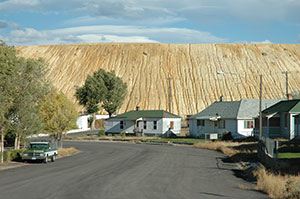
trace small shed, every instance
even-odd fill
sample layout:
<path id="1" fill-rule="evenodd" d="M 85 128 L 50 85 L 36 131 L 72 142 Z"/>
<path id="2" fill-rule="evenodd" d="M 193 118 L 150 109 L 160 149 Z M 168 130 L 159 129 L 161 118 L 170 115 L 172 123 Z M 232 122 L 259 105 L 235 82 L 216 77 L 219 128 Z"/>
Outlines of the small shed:
<path id="1" fill-rule="evenodd" d="M 155 135 L 160 136 L 170 130 L 175 134 L 180 134 L 181 130 L 181 117 L 163 110 L 138 110 L 134 111 L 130 111 L 105 120 L 105 134 L 117 134 L 123 132 L 127 134 L 132 134 L 141 133 L 147 135 Z"/>

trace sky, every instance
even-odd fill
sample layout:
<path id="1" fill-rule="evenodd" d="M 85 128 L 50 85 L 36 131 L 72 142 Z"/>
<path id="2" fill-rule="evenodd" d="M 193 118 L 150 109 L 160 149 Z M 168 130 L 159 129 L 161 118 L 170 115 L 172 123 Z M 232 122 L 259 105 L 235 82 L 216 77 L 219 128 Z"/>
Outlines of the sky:
<path id="1" fill-rule="evenodd" d="M 6 44 L 15 46 L 84 43 L 115 42 L 176 43 L 283 43 L 300 44 L 300 0 L 0 0 L 0 37 Z"/>

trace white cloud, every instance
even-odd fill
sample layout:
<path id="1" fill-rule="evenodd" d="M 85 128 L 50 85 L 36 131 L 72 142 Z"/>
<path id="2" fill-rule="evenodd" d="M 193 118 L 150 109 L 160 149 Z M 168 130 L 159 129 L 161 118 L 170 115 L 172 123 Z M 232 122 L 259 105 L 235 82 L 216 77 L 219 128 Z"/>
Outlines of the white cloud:
<path id="1" fill-rule="evenodd" d="M 269 40 L 265 40 L 263 41 L 255 41 L 249 42 L 252 44 L 271 44 L 273 43 Z"/>
<path id="2" fill-rule="evenodd" d="M 44 13 L 49 12 L 57 13 L 58 12 L 70 12 L 78 16 L 89 16 L 93 17 L 98 16 L 102 16 L 110 18 L 119 19 L 136 20 L 140 21 L 159 18 L 183 18 L 188 20 L 203 21 L 209 21 L 217 19 L 222 21 L 230 18 L 245 20 L 251 20 L 256 22 L 268 20 L 282 20 L 291 19 L 298 20 L 300 17 L 300 0 L 294 0 L 223 0 L 172 0 L 168 1 L 156 0 L 151 1 L 147 0 L 68 0 L 7 0 L 0 3 L 0 11 L 5 12 L 9 11 L 13 12 L 20 11 L 28 11 Z"/>
<path id="3" fill-rule="evenodd" d="M 232 43 L 245 44 L 271 44 L 273 43 L 269 40 L 259 41 L 249 41 L 251 42 L 245 40 L 241 41 L 236 41 Z"/>
<path id="4" fill-rule="evenodd" d="M 166 43 L 174 43 L 175 40 L 178 43 L 222 43 L 227 41 L 226 39 L 215 36 L 208 32 L 203 32 L 191 29 L 177 28 L 149 28 L 141 26 L 113 26 L 88 26 L 76 27 L 43 31 L 38 31 L 31 28 L 27 28 L 24 30 L 17 30 L 11 31 L 9 36 L 3 39 L 7 43 L 10 45 L 33 45 L 54 44 L 77 43 L 111 42 L 149 42 L 153 43 L 163 41 Z"/>

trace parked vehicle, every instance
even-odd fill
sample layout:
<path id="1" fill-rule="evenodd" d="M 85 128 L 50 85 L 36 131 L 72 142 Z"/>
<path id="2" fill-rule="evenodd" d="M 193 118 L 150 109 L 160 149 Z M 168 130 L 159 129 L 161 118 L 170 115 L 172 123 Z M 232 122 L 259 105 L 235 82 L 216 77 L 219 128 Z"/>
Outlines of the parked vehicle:
<path id="1" fill-rule="evenodd" d="M 56 157 L 58 154 L 58 150 L 56 149 L 52 149 L 49 142 L 30 142 L 29 146 L 26 151 L 24 151 L 22 159 L 24 160 L 22 161 L 41 161 L 45 163 L 46 163 L 51 160 L 53 162 L 55 161 Z"/>

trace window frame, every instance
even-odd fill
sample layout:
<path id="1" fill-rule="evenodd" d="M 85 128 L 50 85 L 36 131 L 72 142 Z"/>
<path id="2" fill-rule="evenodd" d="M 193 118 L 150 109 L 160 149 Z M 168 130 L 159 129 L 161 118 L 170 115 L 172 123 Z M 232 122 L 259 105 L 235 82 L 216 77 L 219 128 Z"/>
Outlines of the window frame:
<path id="1" fill-rule="evenodd" d="M 200 126 L 205 126 L 205 120 L 201 119 L 197 119 L 197 124 L 198 128 Z"/>
<path id="2" fill-rule="evenodd" d="M 120 123 L 120 129 L 124 129 L 124 120 L 121 120 Z"/>
<path id="3" fill-rule="evenodd" d="M 244 129 L 253 129 L 254 127 L 254 121 L 252 120 L 244 120 Z"/>
<path id="4" fill-rule="evenodd" d="M 221 129 L 225 129 L 226 128 L 226 124 L 225 120 L 220 120 L 218 123 L 218 128 Z"/>
<path id="5" fill-rule="evenodd" d="M 157 130 L 157 121 L 153 121 L 153 130 Z"/>

